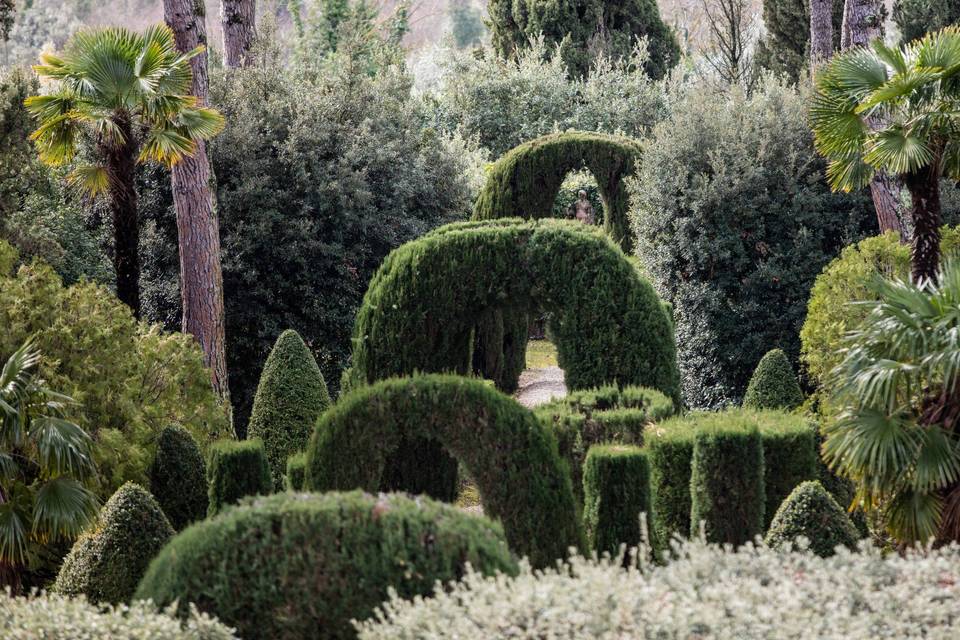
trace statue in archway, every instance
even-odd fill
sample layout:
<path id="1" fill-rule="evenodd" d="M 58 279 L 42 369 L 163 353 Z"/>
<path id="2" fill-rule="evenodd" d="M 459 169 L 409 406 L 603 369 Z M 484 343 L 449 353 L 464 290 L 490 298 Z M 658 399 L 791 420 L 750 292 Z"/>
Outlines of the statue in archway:
<path id="1" fill-rule="evenodd" d="M 591 225 L 595 224 L 595 219 L 594 210 L 592 204 L 588 198 L 585 190 L 581 189 L 578 193 L 578 198 L 572 206 L 573 216 L 578 221 Z"/>

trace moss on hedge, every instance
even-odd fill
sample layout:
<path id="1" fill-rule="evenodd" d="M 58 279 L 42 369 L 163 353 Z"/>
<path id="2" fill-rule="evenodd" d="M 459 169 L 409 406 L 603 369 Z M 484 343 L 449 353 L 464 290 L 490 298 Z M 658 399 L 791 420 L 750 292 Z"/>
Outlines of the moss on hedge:
<path id="1" fill-rule="evenodd" d="M 803 402 L 803 394 L 793 369 L 785 353 L 780 349 L 773 349 L 763 356 L 758 364 L 750 380 L 743 401 L 744 408 L 760 409 L 791 410 L 800 406 Z"/>
<path id="2" fill-rule="evenodd" d="M 273 484 L 263 444 L 261 440 L 252 440 L 238 441 L 226 440 L 215 443 L 211 448 L 210 459 L 208 470 L 208 516 L 213 516 L 248 495 L 264 495 L 272 492 Z"/>
<path id="3" fill-rule="evenodd" d="M 438 442 L 459 460 L 477 485 L 486 513 L 502 522 L 509 545 L 518 554 L 528 556 L 535 566 L 546 566 L 565 556 L 570 547 L 583 547 L 583 538 L 567 468 L 559 456 L 555 439 L 531 412 L 479 380 L 441 375 L 422 375 L 388 380 L 353 391 L 321 416 L 307 452 L 306 488 L 323 491 L 362 488 L 369 491 L 410 489 L 383 473 L 402 443 L 414 440 Z M 416 473 L 424 484 L 438 471 L 417 457 L 408 460 L 410 474 Z"/>
<path id="4" fill-rule="evenodd" d="M 800 536 L 805 537 L 809 543 L 809 548 L 820 557 L 827 557 L 833 555 L 837 546 L 845 546 L 854 550 L 859 537 L 856 529 L 847 514 L 818 481 L 807 481 L 798 485 L 777 510 L 766 538 L 766 543 L 773 548 L 780 549 L 788 543 L 795 543 Z"/>
<path id="5" fill-rule="evenodd" d="M 105 602 L 115 604 L 129 601 L 152 559 L 175 533 L 160 506 L 151 494 L 137 484 L 129 482 L 120 487 L 106 503 L 101 511 L 97 528 L 92 532 L 82 535 L 76 542 L 64 561 L 54 585 L 54 591 L 64 595 L 75 596 L 84 595 L 93 603 Z"/>
<path id="6" fill-rule="evenodd" d="M 629 254 L 633 248 L 627 215 L 629 200 L 623 180 L 633 173 L 641 152 L 640 143 L 629 138 L 590 132 L 573 131 L 547 135 L 522 144 L 503 155 L 491 168 L 487 181 L 477 200 L 473 215 L 474 220 L 505 218 L 548 218 L 553 216 L 553 205 L 565 177 L 572 170 L 587 167 L 596 179 L 604 206 L 604 228 L 608 235 Z"/>
<path id="7" fill-rule="evenodd" d="M 154 460 L 149 470 L 150 490 L 161 507 L 175 530 L 180 530 L 189 524 L 206 516 L 208 507 L 208 493 L 206 475 L 206 467 L 201 450 L 188 430 L 178 426 L 168 426 L 161 431 Z"/>
<path id="8" fill-rule="evenodd" d="M 278 338 L 264 365 L 254 400 L 247 431 L 248 437 L 262 439 L 270 468 L 275 492 L 282 490 L 287 458 L 292 454 L 304 450 L 318 417 L 331 403 L 325 380 L 312 354 L 297 332 L 287 329 Z"/>
<path id="9" fill-rule="evenodd" d="M 649 524 L 653 518 L 650 487 L 650 470 L 647 453 L 638 447 L 626 445 L 598 445 L 589 448 L 584 467 L 584 520 L 585 530 L 590 548 L 598 554 L 607 553 L 616 554 L 621 543 L 633 548 L 643 540 L 639 514 L 645 513 Z"/>
<path id="10" fill-rule="evenodd" d="M 490 521 L 426 499 L 387 494 L 377 496 L 356 492 L 323 494 L 289 493 L 249 499 L 217 517 L 193 525 L 174 538 L 150 566 L 137 591 L 137 599 L 151 599 L 163 608 L 177 601 L 184 615 L 189 602 L 237 629 L 238 635 L 247 640 L 318 638 L 336 639 L 357 637 L 350 620 L 368 618 L 393 588 L 401 597 L 429 596 L 436 582 L 454 581 L 464 575 L 466 564 L 485 574 L 501 571 L 513 575 L 518 569 L 503 539 L 502 527 Z"/>

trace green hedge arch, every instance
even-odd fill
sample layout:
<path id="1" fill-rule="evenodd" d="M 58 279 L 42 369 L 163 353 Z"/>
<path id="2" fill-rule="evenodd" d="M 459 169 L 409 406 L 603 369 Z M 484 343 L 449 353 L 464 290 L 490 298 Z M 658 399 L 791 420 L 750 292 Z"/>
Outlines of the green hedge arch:
<path id="1" fill-rule="evenodd" d="M 586 549 L 568 470 L 559 455 L 555 438 L 530 411 L 478 379 L 433 374 L 391 379 L 350 392 L 320 417 L 307 451 L 305 482 L 309 491 L 334 491 L 360 488 L 371 492 L 413 489 L 391 474 L 391 461 L 410 440 L 437 441 L 464 465 L 478 486 L 486 515 L 501 521 L 509 547 L 517 554 L 527 556 L 535 567 L 551 566 L 555 560 L 566 557 L 570 547 Z M 404 460 L 428 485 L 432 477 L 446 483 L 446 472 L 431 465 L 431 460 L 417 457 Z"/>
<path id="2" fill-rule="evenodd" d="M 524 143 L 507 152 L 493 165 L 487 181 L 475 205 L 473 216 L 475 220 L 518 217 L 535 219 L 552 217 L 552 207 L 565 176 L 572 170 L 587 168 L 596 178 L 604 208 L 604 231 L 630 255 L 632 251 L 632 241 L 627 218 L 628 196 L 623 179 L 633 173 L 641 152 L 640 143 L 630 138 L 591 132 L 571 131 L 547 135 Z"/>
<path id="3" fill-rule="evenodd" d="M 477 330 L 495 310 L 510 318 L 528 312 L 551 311 L 551 330 L 569 389 L 578 390 L 610 384 L 643 386 L 659 390 L 679 404 L 680 398 L 673 325 L 668 311 L 650 285 L 618 247 L 600 232 L 577 222 L 550 220 L 502 220 L 453 223 L 393 250 L 372 279 L 355 321 L 352 366 L 345 379 L 349 389 L 394 376 L 422 372 L 473 373 L 472 355 Z M 510 365 L 511 379 L 490 375 L 502 390 L 519 375 L 518 367 Z"/>

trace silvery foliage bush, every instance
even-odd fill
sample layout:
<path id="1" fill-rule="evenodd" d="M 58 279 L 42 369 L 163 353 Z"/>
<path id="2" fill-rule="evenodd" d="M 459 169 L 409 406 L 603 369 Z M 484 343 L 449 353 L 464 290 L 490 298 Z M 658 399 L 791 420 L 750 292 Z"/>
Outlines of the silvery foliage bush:
<path id="1" fill-rule="evenodd" d="M 82 597 L 72 598 L 50 594 L 34 594 L 29 597 L 10 597 L 9 592 L 0 592 L 0 638 L 7 640 L 35 640 L 39 638 L 46 640 L 236 640 L 233 630 L 192 607 L 185 621 L 172 616 L 172 612 L 159 612 L 149 602 L 139 602 L 129 606 L 95 606 Z"/>
<path id="2" fill-rule="evenodd" d="M 556 569 L 534 574 L 527 564 L 516 579 L 503 576 L 485 578 L 471 571 L 462 582 L 437 591 L 434 598 L 403 601 L 394 594 L 373 619 L 358 625 L 361 640 L 535 638 L 574 639 L 675 638 L 692 639 L 865 640 L 879 638 L 955 639 L 960 631 L 960 546 L 889 556 L 865 545 L 858 553 L 839 548 L 836 556 L 824 560 L 804 549 L 779 553 L 765 547 L 748 545 L 736 551 L 696 541 L 674 544 L 674 558 L 663 567 L 641 559 L 625 571 L 617 561 L 574 558 Z"/>

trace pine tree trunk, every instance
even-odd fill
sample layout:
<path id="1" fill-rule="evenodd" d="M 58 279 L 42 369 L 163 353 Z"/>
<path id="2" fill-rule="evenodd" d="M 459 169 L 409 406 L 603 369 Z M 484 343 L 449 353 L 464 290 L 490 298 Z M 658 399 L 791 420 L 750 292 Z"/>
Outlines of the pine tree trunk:
<path id="1" fill-rule="evenodd" d="M 211 187 L 212 176 L 205 144 L 201 141 L 197 145 L 195 154 L 179 162 L 172 169 L 173 194 L 177 220 L 180 260 L 180 279 L 183 314 L 182 329 L 195 337 L 202 348 L 205 363 L 210 370 L 213 388 L 230 412 L 230 403 L 225 348 L 225 326 L 219 230 L 213 191 Z M 197 11 L 195 0 L 164 0 L 165 20 L 174 32 L 178 49 L 186 52 L 206 43 L 206 27 L 203 15 Z M 193 74 L 192 93 L 205 105 L 208 101 L 208 80 L 207 57 L 204 53 L 191 60 Z"/>
<path id="2" fill-rule="evenodd" d="M 914 230 L 911 255 L 911 270 L 913 279 L 917 282 L 924 280 L 936 281 L 940 258 L 940 228 L 942 223 L 939 187 L 939 172 L 932 166 L 915 173 L 905 174 L 904 181 L 911 195 L 913 212 Z"/>
<path id="3" fill-rule="evenodd" d="M 815 70 L 818 65 L 828 60 L 833 54 L 833 26 L 832 22 L 833 0 L 809 0 L 810 22 L 810 43 L 811 69 Z"/>
<path id="4" fill-rule="evenodd" d="M 225 57 L 225 63 L 228 68 L 237 68 L 245 66 L 250 62 L 249 52 L 256 34 L 255 27 L 255 18 L 256 0 L 221 0 L 221 23 L 222 27 Z"/>
<path id="5" fill-rule="evenodd" d="M 138 201 L 136 189 L 136 166 L 138 149 L 129 118 L 120 118 L 116 123 L 126 141 L 121 147 L 103 145 L 100 152 L 105 156 L 108 173 L 108 189 L 114 232 L 114 266 L 116 278 L 116 290 L 118 298 L 132 310 L 134 317 L 140 317 L 139 279 L 140 275 Z"/>

